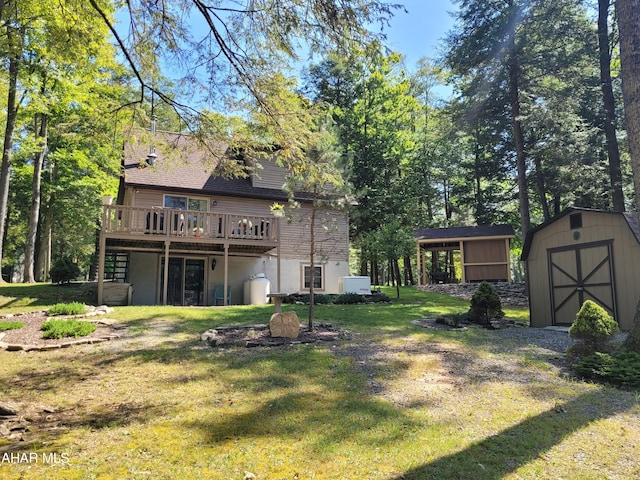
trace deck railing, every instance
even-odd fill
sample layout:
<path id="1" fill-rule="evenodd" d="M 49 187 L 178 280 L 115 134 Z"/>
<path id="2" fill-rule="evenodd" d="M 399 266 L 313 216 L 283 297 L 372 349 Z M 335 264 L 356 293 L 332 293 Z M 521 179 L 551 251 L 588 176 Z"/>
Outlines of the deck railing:
<path id="1" fill-rule="evenodd" d="M 158 207 L 145 208 L 115 205 L 104 205 L 102 228 L 104 232 L 137 235 L 143 234 L 210 239 L 238 239 L 277 242 L 276 218 L 272 216 L 251 216 L 239 214 L 226 214 L 186 210 L 181 210 Z"/>

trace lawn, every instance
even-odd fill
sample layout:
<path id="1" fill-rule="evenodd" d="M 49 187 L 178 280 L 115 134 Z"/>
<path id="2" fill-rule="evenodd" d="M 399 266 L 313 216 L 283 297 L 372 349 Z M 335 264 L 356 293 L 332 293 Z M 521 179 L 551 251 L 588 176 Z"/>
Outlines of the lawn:
<path id="1" fill-rule="evenodd" d="M 412 324 L 411 320 L 467 310 L 468 302 L 403 287 L 400 298 L 389 305 L 317 306 L 315 320 L 341 326 L 350 336 L 337 342 L 276 347 L 214 349 L 198 340 L 202 332 L 219 325 L 267 322 L 272 306 L 200 308 L 154 307 L 119 307 L 109 316 L 127 325 L 130 337 L 106 343 L 45 352 L 0 352 L 0 401 L 9 402 L 28 414 L 24 443 L 0 439 L 0 478 L 97 479 L 243 479 L 248 471 L 258 479 L 534 479 L 545 478 L 588 479 L 640 478 L 640 394 L 573 380 L 563 375 L 557 364 L 563 354 L 520 342 L 500 342 L 493 331 L 472 328 L 462 331 L 431 330 Z M 47 291 L 47 286 L 28 287 L 0 286 L 1 314 L 26 309 L 44 309 L 49 304 L 78 299 Z M 508 317 L 527 321 L 527 310 L 505 309 Z M 304 306 L 284 306 L 297 311 L 303 323 L 306 319 Z"/>

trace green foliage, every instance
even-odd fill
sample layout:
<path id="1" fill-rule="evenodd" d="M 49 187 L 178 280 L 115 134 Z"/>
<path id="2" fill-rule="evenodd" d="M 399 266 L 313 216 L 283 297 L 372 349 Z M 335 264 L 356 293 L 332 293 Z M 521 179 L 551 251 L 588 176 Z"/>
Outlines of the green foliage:
<path id="1" fill-rule="evenodd" d="M 605 309 L 596 303 L 590 300 L 586 300 L 577 314 L 574 322 L 569 329 L 569 336 L 582 341 L 582 347 L 575 352 L 580 351 L 587 353 L 603 352 L 606 347 L 606 345 L 612 336 L 619 332 L 619 328 L 617 323 L 612 316 L 607 313 Z"/>
<path id="2" fill-rule="evenodd" d="M 337 296 L 334 300 L 333 304 L 357 304 L 366 302 L 363 296 L 355 293 L 345 293 Z"/>
<path id="3" fill-rule="evenodd" d="M 494 288 L 489 282 L 482 281 L 473 295 L 471 301 L 471 305 L 468 313 L 470 321 L 486 325 L 489 325 L 491 318 L 504 318 L 504 312 L 502 311 L 501 300 Z"/>
<path id="4" fill-rule="evenodd" d="M 25 323 L 16 321 L 17 322 L 6 322 L 2 321 L 4 322 L 0 322 L 0 332 L 3 331 L 18 329 L 23 328 L 24 324 Z"/>
<path id="5" fill-rule="evenodd" d="M 41 328 L 43 332 L 43 337 L 47 339 L 57 339 L 69 337 L 80 337 L 88 335 L 97 329 L 95 323 L 73 319 L 53 319 L 44 322 Z"/>
<path id="6" fill-rule="evenodd" d="M 51 268 L 50 273 L 51 281 L 58 284 L 69 283 L 73 280 L 78 278 L 81 274 L 80 268 L 75 261 L 74 263 L 71 257 L 64 257 L 57 260 Z"/>
<path id="7" fill-rule="evenodd" d="M 49 309 L 47 311 L 47 315 L 53 316 L 60 315 L 76 315 L 81 314 L 85 312 L 85 304 L 78 302 L 72 302 L 70 303 L 59 303 L 54 305 Z"/>
<path id="8" fill-rule="evenodd" d="M 368 302 L 375 303 L 390 303 L 391 301 L 390 297 L 385 293 L 384 292 L 374 291 L 371 296 L 372 297 L 364 297 L 366 298 Z"/>
<path id="9" fill-rule="evenodd" d="M 624 351 L 621 351 L 613 355 L 607 353 L 597 352 L 582 359 L 576 364 L 574 368 L 577 373 L 583 377 L 593 379 L 600 382 L 609 383 L 625 387 L 636 388 L 640 388 L 640 353 Z"/>
<path id="10" fill-rule="evenodd" d="M 317 304 L 328 304 L 332 303 L 332 298 L 330 295 L 326 294 L 314 294 L 314 302 Z M 308 303 L 309 297 L 307 294 L 307 302 L 304 303 Z"/>

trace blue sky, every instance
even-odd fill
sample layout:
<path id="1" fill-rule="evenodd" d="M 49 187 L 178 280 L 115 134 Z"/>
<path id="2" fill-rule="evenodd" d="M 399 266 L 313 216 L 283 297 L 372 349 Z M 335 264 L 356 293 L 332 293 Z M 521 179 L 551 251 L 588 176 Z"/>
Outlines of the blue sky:
<path id="1" fill-rule="evenodd" d="M 408 13 L 398 11 L 392 20 L 390 29 L 386 30 L 388 41 L 388 46 L 394 50 L 404 54 L 407 58 L 407 68 L 412 69 L 420 58 L 424 56 L 431 58 L 438 56 L 438 43 L 452 27 L 453 19 L 449 13 L 455 9 L 450 0 L 399 0 L 398 3 L 403 3 Z"/>

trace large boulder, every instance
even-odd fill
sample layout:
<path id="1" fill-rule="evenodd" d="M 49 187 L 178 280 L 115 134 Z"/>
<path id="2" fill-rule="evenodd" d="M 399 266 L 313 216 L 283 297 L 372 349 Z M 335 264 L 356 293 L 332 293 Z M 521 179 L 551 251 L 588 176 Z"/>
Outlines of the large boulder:
<path id="1" fill-rule="evenodd" d="M 274 313 L 271 317 L 269 323 L 270 336 L 273 337 L 298 338 L 300 327 L 299 319 L 296 313 L 291 311 L 280 313 Z"/>

